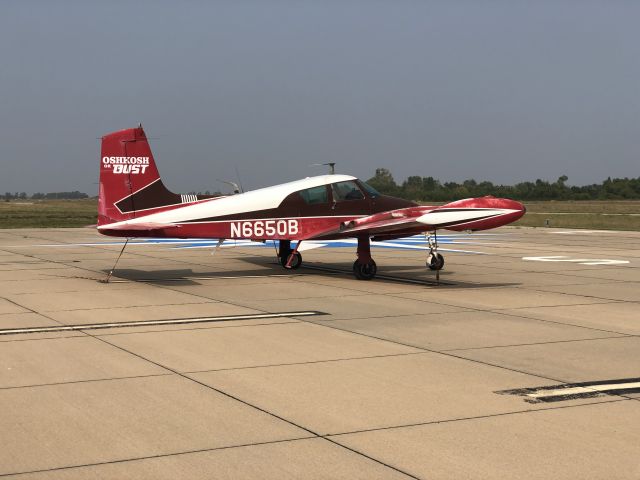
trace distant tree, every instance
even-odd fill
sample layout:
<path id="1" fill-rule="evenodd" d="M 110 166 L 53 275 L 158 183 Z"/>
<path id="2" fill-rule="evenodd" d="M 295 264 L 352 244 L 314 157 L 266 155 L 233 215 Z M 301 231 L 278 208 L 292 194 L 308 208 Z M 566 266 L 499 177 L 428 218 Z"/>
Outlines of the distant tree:
<path id="1" fill-rule="evenodd" d="M 385 168 L 379 168 L 375 170 L 375 175 L 370 179 L 366 182 L 383 194 L 392 195 L 398 194 L 399 188 L 389 170 Z"/>
<path id="2" fill-rule="evenodd" d="M 421 177 L 417 176 L 409 176 L 405 182 L 403 182 L 402 189 L 405 198 L 413 200 L 424 200 L 424 195 L 423 182 Z"/>
<path id="3" fill-rule="evenodd" d="M 423 177 L 422 180 L 423 186 L 423 190 L 426 192 L 433 192 L 441 188 L 441 185 L 439 181 L 434 179 L 434 178 L 430 176 L 428 177 Z"/>

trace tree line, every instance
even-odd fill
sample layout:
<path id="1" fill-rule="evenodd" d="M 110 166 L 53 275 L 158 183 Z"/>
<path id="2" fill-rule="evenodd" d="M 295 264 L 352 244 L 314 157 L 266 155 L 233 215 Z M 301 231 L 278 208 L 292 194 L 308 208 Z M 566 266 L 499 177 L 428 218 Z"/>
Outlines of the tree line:
<path id="1" fill-rule="evenodd" d="M 478 182 L 472 178 L 461 183 L 453 182 L 442 182 L 432 177 L 409 176 L 402 184 L 397 184 L 390 171 L 385 168 L 377 168 L 373 177 L 366 181 L 380 193 L 417 201 L 450 201 L 465 198 L 490 195 L 518 200 L 615 200 L 640 199 L 640 178 L 608 178 L 601 183 L 582 186 L 570 186 L 566 184 L 568 177 L 564 174 L 554 182 L 540 180 L 523 182 L 512 185 L 496 185 L 489 181 Z M 84 199 L 90 197 L 85 193 L 77 191 L 65 192 L 36 193 L 29 195 L 25 192 L 6 192 L 2 198 L 6 201 L 16 200 L 73 199 Z M 220 192 L 213 192 L 213 195 L 220 195 Z M 207 190 L 204 195 L 211 195 Z M 196 194 L 202 195 L 201 191 Z"/>
<path id="2" fill-rule="evenodd" d="M 29 199 L 33 200 L 54 199 L 80 199 L 89 198 L 88 194 L 77 191 L 70 192 L 64 192 L 36 193 L 29 196 L 26 192 L 18 192 L 12 193 L 6 191 L 2 198 L 7 202 L 13 200 L 25 200 Z"/>
<path id="3" fill-rule="evenodd" d="M 608 178 L 601 183 L 582 186 L 569 186 L 566 183 L 569 178 L 565 175 L 559 177 L 554 183 L 538 179 L 534 182 L 527 181 L 511 185 L 496 185 L 489 181 L 478 182 L 472 179 L 466 180 L 461 183 L 453 182 L 442 182 L 432 177 L 409 176 L 402 184 L 397 184 L 389 170 L 385 168 L 378 168 L 372 178 L 366 181 L 381 193 L 416 201 L 450 201 L 465 198 L 490 195 L 518 200 L 615 200 L 640 199 L 640 178 Z"/>

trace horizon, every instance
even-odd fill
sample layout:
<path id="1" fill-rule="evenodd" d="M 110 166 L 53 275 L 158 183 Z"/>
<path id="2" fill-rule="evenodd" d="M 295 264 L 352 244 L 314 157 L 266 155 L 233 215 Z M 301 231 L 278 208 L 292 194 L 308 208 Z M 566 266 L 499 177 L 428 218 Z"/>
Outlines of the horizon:
<path id="1" fill-rule="evenodd" d="M 520 185 L 529 183 L 534 184 L 539 181 L 552 185 L 561 179 L 561 175 L 556 181 L 543 179 L 527 180 L 510 184 L 506 183 L 495 183 L 488 180 L 469 178 L 459 181 L 432 178 L 443 186 L 450 184 L 455 184 L 461 186 L 468 182 L 476 182 L 477 185 L 487 182 L 496 188 L 509 187 L 516 187 Z M 94 194 L 79 190 L 41 191 L 8 191 L 0 192 L 0 198 L 4 197 L 8 194 L 12 195 L 14 199 L 18 198 L 22 193 L 26 194 L 28 199 L 32 199 L 34 195 L 72 194 L 77 193 L 87 195 L 87 198 L 98 198 L 97 192 Z M 636 177 L 609 177 L 599 182 L 577 185 L 579 184 L 572 184 L 568 179 L 563 184 L 570 188 L 573 187 L 582 188 L 592 186 L 602 186 L 606 181 L 633 180 L 640 180 L 640 176 Z M 174 193 L 191 194 L 219 194 L 226 195 L 230 193 L 224 191 L 225 187 L 220 189 L 193 190 L 178 192 Z M 410 176 L 402 180 L 393 177 L 394 181 L 399 188 L 405 185 Z M 359 179 L 367 183 L 375 177 L 369 177 Z M 425 179 L 433 177 L 427 176 L 419 178 Z"/>

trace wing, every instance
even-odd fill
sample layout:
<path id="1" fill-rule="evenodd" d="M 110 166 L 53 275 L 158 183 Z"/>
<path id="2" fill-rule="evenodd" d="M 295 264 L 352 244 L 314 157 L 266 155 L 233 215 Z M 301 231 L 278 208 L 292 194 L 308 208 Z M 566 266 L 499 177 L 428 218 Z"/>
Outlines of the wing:
<path id="1" fill-rule="evenodd" d="M 452 230 L 482 230 L 497 227 L 515 221 L 524 214 L 524 207 L 516 202 L 509 200 L 490 197 L 463 200 L 437 207 L 412 207 L 384 212 L 343 222 L 336 228 L 329 230 L 313 232 L 302 240 L 351 237 L 359 235 L 381 236 L 386 237 L 398 234 L 414 233 L 422 231 L 431 231 L 444 228 Z"/>
<path id="2" fill-rule="evenodd" d="M 352 237 L 362 234 L 374 235 L 382 233 L 390 233 L 409 230 L 413 227 L 419 227 L 424 226 L 416 221 L 422 214 L 425 208 L 415 207 L 408 207 L 410 208 L 389 211 L 380 213 L 343 222 L 336 228 L 325 230 L 312 232 L 301 240 L 319 239 L 342 238 Z"/>

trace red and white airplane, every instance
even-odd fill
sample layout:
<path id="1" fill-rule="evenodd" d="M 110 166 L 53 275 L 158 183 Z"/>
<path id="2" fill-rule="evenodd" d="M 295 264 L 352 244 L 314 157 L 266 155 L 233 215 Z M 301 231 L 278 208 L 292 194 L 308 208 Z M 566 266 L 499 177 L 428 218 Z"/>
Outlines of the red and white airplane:
<path id="1" fill-rule="evenodd" d="M 517 201 L 492 197 L 464 199 L 441 206 L 422 206 L 410 201 L 383 195 L 365 183 L 352 176 L 334 174 L 311 177 L 270 187 L 227 196 L 181 195 L 170 192 L 161 180 L 144 131 L 141 126 L 112 133 L 102 137 L 97 228 L 101 234 L 120 237 L 188 238 L 247 239 L 256 241 L 279 240 L 278 257 L 284 268 L 293 269 L 300 267 L 302 260 L 299 248 L 304 241 L 357 238 L 357 258 L 353 265 L 353 271 L 357 279 L 369 280 L 375 277 L 377 268 L 370 252 L 370 241 L 394 239 L 437 230 L 473 231 L 494 228 L 514 222 L 525 214 L 525 207 Z M 437 242 L 431 242 L 427 265 L 431 270 L 441 270 L 445 259 L 437 252 Z"/>

